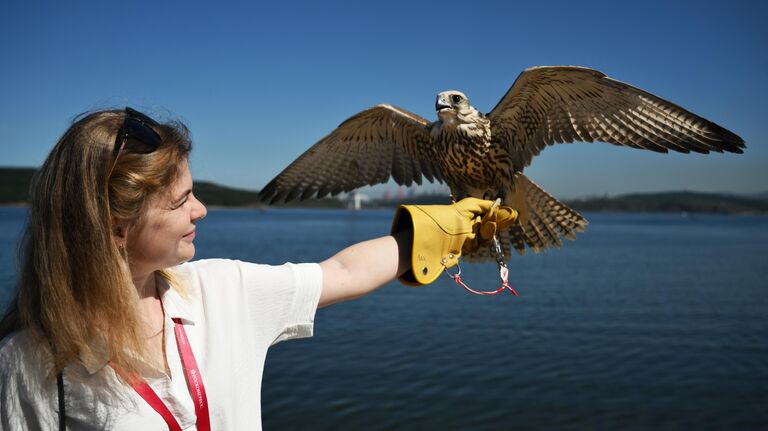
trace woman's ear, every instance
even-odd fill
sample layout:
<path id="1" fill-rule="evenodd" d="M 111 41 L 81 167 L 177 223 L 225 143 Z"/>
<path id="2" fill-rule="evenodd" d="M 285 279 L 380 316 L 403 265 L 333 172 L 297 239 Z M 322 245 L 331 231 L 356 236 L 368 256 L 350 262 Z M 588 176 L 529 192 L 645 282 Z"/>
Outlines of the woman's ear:
<path id="1" fill-rule="evenodd" d="M 113 220 L 112 228 L 113 238 L 115 242 L 119 248 L 124 248 L 126 244 L 127 240 L 128 225 L 126 223 L 115 220 Z"/>

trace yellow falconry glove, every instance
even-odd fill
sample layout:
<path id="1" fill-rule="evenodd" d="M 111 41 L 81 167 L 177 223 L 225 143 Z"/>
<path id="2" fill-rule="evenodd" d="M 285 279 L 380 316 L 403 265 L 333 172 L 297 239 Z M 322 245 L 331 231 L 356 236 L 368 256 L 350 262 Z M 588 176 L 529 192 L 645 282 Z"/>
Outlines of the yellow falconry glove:
<path id="1" fill-rule="evenodd" d="M 402 205 L 396 211 L 392 228 L 392 234 L 409 228 L 413 229 L 413 241 L 411 255 L 411 268 L 399 278 L 402 283 L 408 285 L 424 285 L 433 282 L 445 268 L 449 268 L 457 264 L 462 252 L 467 253 L 475 250 L 481 245 L 487 244 L 498 230 L 503 230 L 516 221 L 518 215 L 517 211 L 507 206 L 497 206 L 491 201 L 474 198 L 467 198 L 450 205 Z"/>

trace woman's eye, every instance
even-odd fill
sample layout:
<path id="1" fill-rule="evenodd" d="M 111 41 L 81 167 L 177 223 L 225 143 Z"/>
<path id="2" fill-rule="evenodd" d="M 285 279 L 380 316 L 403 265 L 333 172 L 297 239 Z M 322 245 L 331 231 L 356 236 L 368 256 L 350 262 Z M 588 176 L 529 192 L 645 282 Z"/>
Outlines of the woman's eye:
<path id="1" fill-rule="evenodd" d="M 172 205 L 172 209 L 177 209 L 184 205 L 187 202 L 188 198 L 189 197 L 186 197 L 180 201 Z"/>

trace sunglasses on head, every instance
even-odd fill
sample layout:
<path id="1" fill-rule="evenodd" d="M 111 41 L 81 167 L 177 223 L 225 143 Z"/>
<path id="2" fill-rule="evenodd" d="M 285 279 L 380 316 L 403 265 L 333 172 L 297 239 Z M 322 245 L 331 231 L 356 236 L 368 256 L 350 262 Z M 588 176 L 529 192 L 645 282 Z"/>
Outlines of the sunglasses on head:
<path id="1" fill-rule="evenodd" d="M 112 157 L 112 163 L 113 167 L 120 152 L 124 150 L 140 154 L 147 154 L 153 152 L 161 145 L 162 141 L 161 136 L 153 129 L 161 126 L 156 121 L 144 114 L 129 107 L 126 107 L 124 121 L 116 137 Z"/>

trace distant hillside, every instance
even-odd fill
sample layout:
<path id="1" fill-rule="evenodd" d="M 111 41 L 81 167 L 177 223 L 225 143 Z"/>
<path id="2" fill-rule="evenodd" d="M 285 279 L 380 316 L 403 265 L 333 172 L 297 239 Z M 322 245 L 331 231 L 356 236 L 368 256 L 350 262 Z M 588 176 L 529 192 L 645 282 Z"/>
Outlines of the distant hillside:
<path id="1" fill-rule="evenodd" d="M 768 192 L 747 196 L 682 191 L 660 193 L 630 194 L 613 197 L 597 197 L 564 201 L 564 203 L 578 211 L 609 212 L 678 212 L 739 213 L 768 214 Z M 258 192 L 227 187 L 204 181 L 196 181 L 194 187 L 195 195 L 208 206 L 237 207 L 261 207 L 266 206 L 258 201 Z M 25 204 L 28 199 L 29 186 L 36 169 L 32 168 L 0 168 L 0 205 L 12 205 Z M 449 201 L 445 194 L 408 197 L 402 200 L 374 200 L 365 207 L 394 207 L 402 203 L 419 204 L 443 204 Z M 318 199 L 275 205 L 279 207 L 325 208 L 345 208 L 344 202 L 334 198 Z"/>
<path id="2" fill-rule="evenodd" d="M 0 168 L 0 204 L 9 205 L 23 204 L 28 201 L 29 189 L 32 178 L 37 170 L 33 168 L 13 168 L 7 167 L 5 168 Z"/>
<path id="3" fill-rule="evenodd" d="M 194 195 L 208 206 L 237 207 L 262 207 L 267 206 L 258 200 L 258 192 L 227 187 L 204 181 L 196 181 L 194 184 Z M 282 208 L 289 207 L 314 208 L 343 208 L 345 204 L 337 199 L 312 199 L 300 202 L 292 202 L 289 204 L 278 204 L 273 206 Z"/>
<path id="4" fill-rule="evenodd" d="M 237 207 L 248 207 L 265 206 L 258 199 L 258 192 L 227 187 L 204 181 L 195 181 L 194 186 L 194 193 L 201 201 L 210 206 Z M 27 203 L 31 181 L 36 171 L 36 168 L 20 168 L 0 167 L 0 205 L 23 205 Z M 319 200 L 315 199 L 297 203 L 275 205 L 280 207 L 344 208 L 344 204 L 336 199 L 325 199 Z"/>
<path id="5" fill-rule="evenodd" d="M 196 181 L 194 184 L 194 193 L 197 198 L 208 205 L 217 206 L 257 206 L 258 201 L 257 196 L 257 192 L 246 190 L 231 188 L 218 185 L 213 183 L 202 181 Z"/>
<path id="6" fill-rule="evenodd" d="M 734 195 L 683 191 L 679 192 L 671 192 L 621 195 L 614 197 L 598 197 L 565 201 L 566 204 L 578 211 L 627 212 L 679 212 L 736 213 L 768 213 L 768 200 Z"/>

